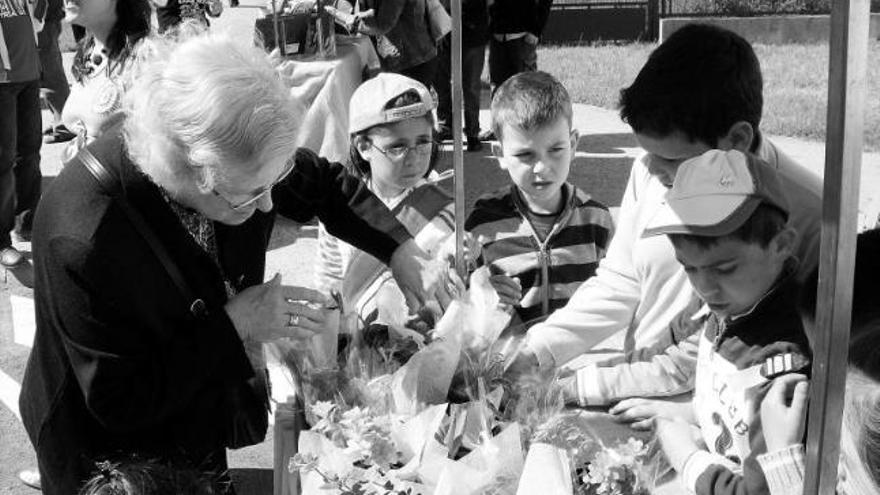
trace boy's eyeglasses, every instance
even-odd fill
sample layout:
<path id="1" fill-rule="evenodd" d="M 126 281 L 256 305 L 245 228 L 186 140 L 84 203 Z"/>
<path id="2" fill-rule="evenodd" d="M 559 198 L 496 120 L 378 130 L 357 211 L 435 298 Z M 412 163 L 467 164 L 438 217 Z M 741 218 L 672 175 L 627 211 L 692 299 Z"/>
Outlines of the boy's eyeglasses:
<path id="1" fill-rule="evenodd" d="M 383 149 L 371 142 L 370 145 L 379 151 L 391 161 L 399 161 L 405 159 L 410 152 L 416 153 L 416 156 L 422 157 L 430 154 L 433 144 L 432 142 L 418 143 L 412 146 L 407 146 L 401 145 Z"/>
<path id="2" fill-rule="evenodd" d="M 273 188 L 289 176 L 293 170 L 295 165 L 295 161 L 292 157 L 289 161 L 285 170 L 278 178 L 255 195 L 249 199 L 239 203 L 236 203 L 227 198 L 223 193 L 219 192 L 216 188 L 212 188 L 212 193 L 226 202 L 230 209 L 237 212 L 244 210 L 258 202 L 271 192 Z"/>

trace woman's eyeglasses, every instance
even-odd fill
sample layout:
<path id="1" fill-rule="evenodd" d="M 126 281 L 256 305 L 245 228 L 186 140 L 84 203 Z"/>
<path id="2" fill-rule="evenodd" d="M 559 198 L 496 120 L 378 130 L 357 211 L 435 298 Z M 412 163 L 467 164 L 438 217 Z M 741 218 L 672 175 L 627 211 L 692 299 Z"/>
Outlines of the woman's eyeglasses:
<path id="1" fill-rule="evenodd" d="M 265 197 L 266 195 L 271 194 L 273 188 L 287 178 L 294 168 L 295 164 L 295 160 L 292 158 L 288 163 L 286 170 L 274 181 L 248 200 L 238 203 L 234 202 L 229 199 L 222 193 L 215 188 L 212 189 L 212 193 L 225 201 L 230 209 L 237 212 L 244 210 L 253 205 Z"/>

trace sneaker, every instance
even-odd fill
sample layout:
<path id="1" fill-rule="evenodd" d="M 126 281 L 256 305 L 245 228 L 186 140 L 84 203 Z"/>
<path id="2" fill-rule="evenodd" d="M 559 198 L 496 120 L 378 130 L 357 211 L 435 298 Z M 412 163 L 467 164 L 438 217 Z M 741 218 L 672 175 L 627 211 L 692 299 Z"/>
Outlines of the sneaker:
<path id="1" fill-rule="evenodd" d="M 437 131 L 436 132 L 436 137 L 440 142 L 449 141 L 453 140 L 451 129 L 444 127 Z"/>
<path id="2" fill-rule="evenodd" d="M 23 230 L 14 230 L 12 234 L 13 238 L 20 242 L 31 242 L 32 234 L 32 230 L 27 230 L 21 229 Z"/>
<path id="3" fill-rule="evenodd" d="M 21 482 L 28 487 L 33 488 L 37 490 L 41 490 L 41 483 L 40 476 L 39 472 L 35 469 L 26 469 L 18 472 L 18 477 Z"/>
<path id="4" fill-rule="evenodd" d="M 61 143 L 69 141 L 76 137 L 76 134 L 68 130 L 63 124 L 54 128 L 51 133 L 44 136 L 43 141 L 45 144 Z"/>
<path id="5" fill-rule="evenodd" d="M 492 130 L 487 130 L 479 134 L 479 139 L 482 141 L 492 141 L 496 140 L 496 136 Z"/>
<path id="6" fill-rule="evenodd" d="M 482 151 L 483 145 L 479 137 L 480 136 L 468 136 L 467 139 L 467 148 L 466 148 L 468 152 L 477 152 Z"/>
<path id="7" fill-rule="evenodd" d="M 11 269 L 21 265 L 25 260 L 24 256 L 19 251 L 13 247 L 9 246 L 0 250 L 0 263 L 4 268 Z"/>

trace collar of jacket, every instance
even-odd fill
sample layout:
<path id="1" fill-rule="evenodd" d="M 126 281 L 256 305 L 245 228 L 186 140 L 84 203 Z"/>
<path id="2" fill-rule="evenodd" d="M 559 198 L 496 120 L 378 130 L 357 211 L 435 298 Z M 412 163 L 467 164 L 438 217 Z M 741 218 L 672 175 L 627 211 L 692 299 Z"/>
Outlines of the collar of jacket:
<path id="1" fill-rule="evenodd" d="M 712 317 L 718 322 L 718 333 L 715 337 L 716 346 L 724 338 L 736 335 L 740 328 L 750 328 L 750 323 L 756 319 L 760 320 L 771 319 L 779 310 L 796 298 L 800 287 L 796 276 L 799 263 L 796 257 L 790 257 L 785 263 L 781 272 L 773 286 L 746 313 L 727 317 L 719 321 L 713 313 Z"/>

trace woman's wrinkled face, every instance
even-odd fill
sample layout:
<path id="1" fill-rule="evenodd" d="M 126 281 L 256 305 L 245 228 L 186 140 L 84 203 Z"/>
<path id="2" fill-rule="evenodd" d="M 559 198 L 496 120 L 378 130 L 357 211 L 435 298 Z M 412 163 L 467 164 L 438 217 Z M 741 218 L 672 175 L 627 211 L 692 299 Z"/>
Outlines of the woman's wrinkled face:
<path id="1" fill-rule="evenodd" d="M 258 210 L 269 213 L 273 207 L 271 190 L 292 171 L 294 161 L 282 156 L 266 162 L 261 166 L 256 160 L 247 161 L 241 164 L 225 163 L 224 173 L 216 179 L 213 189 L 199 188 L 192 206 L 212 220 L 229 225 L 238 225 L 246 221 Z"/>
<path id="2" fill-rule="evenodd" d="M 95 26 L 106 25 L 111 25 L 115 23 L 117 17 L 116 10 L 116 2 L 120 0 L 64 0 L 65 16 L 65 21 L 71 23 L 79 25 L 87 29 L 92 30 Z"/>

